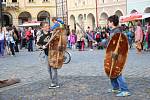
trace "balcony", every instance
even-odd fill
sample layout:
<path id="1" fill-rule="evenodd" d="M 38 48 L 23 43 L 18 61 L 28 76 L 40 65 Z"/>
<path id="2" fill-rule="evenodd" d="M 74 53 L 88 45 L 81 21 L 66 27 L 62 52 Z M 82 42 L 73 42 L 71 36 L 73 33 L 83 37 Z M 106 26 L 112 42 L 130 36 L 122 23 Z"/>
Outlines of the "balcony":
<path id="1" fill-rule="evenodd" d="M 6 2 L 6 7 L 9 8 L 19 8 L 19 2 Z"/>

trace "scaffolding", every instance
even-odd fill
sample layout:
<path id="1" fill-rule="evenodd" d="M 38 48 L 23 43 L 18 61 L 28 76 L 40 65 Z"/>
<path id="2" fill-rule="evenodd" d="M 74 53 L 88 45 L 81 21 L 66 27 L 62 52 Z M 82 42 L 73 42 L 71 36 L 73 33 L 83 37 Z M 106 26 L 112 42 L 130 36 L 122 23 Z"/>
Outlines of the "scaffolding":
<path id="1" fill-rule="evenodd" d="M 67 4 L 67 0 L 56 0 L 56 17 L 62 18 L 65 24 L 68 25 L 68 11 Z"/>

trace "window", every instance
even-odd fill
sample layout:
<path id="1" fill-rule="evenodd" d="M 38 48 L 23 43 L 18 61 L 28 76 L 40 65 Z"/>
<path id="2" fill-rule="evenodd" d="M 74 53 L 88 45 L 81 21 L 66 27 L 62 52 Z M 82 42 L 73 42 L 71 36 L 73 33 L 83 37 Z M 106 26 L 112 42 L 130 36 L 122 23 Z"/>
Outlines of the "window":
<path id="1" fill-rule="evenodd" d="M 102 0 L 102 3 L 104 3 L 104 0 Z"/>
<path id="2" fill-rule="evenodd" d="M 77 5 L 77 6 L 81 4 L 81 0 L 77 0 L 75 5 Z"/>
<path id="3" fill-rule="evenodd" d="M 84 14 L 84 20 L 86 20 L 86 14 Z"/>
<path id="4" fill-rule="evenodd" d="M 33 2 L 35 0 L 29 0 L 29 2 Z"/>
<path id="5" fill-rule="evenodd" d="M 12 0 L 12 2 L 17 2 L 17 0 Z"/>
<path id="6" fill-rule="evenodd" d="M 83 1 L 83 5 L 85 5 L 85 1 Z"/>
<path id="7" fill-rule="evenodd" d="M 77 3 L 75 1 L 75 6 L 77 6 Z"/>
<path id="8" fill-rule="evenodd" d="M 43 2 L 48 2 L 48 0 L 43 0 Z"/>

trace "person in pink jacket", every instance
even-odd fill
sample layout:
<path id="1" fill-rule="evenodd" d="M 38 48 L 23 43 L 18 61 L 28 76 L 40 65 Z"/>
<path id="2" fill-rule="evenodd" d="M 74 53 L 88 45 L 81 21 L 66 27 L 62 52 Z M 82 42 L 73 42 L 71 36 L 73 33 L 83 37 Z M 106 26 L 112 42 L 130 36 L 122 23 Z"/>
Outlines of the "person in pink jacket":
<path id="1" fill-rule="evenodd" d="M 70 35 L 70 41 L 71 47 L 74 51 L 76 42 L 77 41 L 77 37 L 75 33 L 75 29 L 74 31 L 73 29 Z"/>
<path id="2" fill-rule="evenodd" d="M 141 53 L 142 49 L 143 36 L 144 34 L 141 26 L 141 22 L 139 21 L 138 20 L 137 25 L 135 32 L 135 40 L 137 52 L 139 55 Z"/>

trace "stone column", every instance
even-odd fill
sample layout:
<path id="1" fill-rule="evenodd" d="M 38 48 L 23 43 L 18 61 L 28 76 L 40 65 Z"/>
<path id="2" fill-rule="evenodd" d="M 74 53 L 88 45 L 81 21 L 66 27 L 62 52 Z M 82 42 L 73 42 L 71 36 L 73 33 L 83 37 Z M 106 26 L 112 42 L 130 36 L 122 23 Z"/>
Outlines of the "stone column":
<path id="1" fill-rule="evenodd" d="M 15 25 L 17 27 L 19 24 L 19 22 L 18 18 L 17 18 L 13 16 L 13 25 Z"/>

